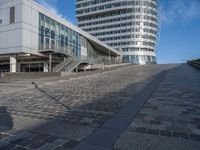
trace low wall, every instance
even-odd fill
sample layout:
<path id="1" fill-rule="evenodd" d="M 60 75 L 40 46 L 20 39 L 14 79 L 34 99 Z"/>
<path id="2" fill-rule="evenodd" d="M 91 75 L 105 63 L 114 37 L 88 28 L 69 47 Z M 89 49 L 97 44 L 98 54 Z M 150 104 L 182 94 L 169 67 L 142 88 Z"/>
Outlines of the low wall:
<path id="1" fill-rule="evenodd" d="M 198 69 L 200 69 L 200 62 L 190 61 L 187 62 L 187 63 Z"/>
<path id="2" fill-rule="evenodd" d="M 96 69 L 109 68 L 117 67 L 129 65 L 132 63 L 122 63 L 120 64 L 112 64 L 110 65 L 98 64 L 91 65 L 88 69 Z M 87 69 L 87 68 L 86 67 L 86 69 Z"/>
<path id="3" fill-rule="evenodd" d="M 103 67 L 108 68 L 109 68 L 122 66 L 131 65 L 131 63 L 120 63 L 122 64 L 118 64 L 106 65 Z"/>
<path id="4" fill-rule="evenodd" d="M 1 77 L 6 78 L 13 78 L 11 79 L 20 78 L 42 78 L 56 76 L 61 76 L 61 72 L 18 72 L 16 73 L 1 73 Z"/>

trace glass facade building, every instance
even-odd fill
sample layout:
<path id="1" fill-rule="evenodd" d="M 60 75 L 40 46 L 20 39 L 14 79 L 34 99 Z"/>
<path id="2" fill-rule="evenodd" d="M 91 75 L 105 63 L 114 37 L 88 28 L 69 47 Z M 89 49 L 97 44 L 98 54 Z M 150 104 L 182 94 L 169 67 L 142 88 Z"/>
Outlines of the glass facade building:
<path id="1" fill-rule="evenodd" d="M 73 31 L 67 27 L 55 21 L 47 16 L 44 15 L 40 13 L 39 16 L 39 49 L 41 50 L 50 49 L 68 54 L 70 54 L 75 56 L 78 58 L 80 57 L 81 45 L 80 40 L 80 36 L 77 32 Z"/>
<path id="2" fill-rule="evenodd" d="M 117 63 L 121 63 L 121 53 L 90 34 L 86 32 L 52 12 L 42 6 L 33 0 L 0 0 L 1 5 L 0 6 L 0 72 L 72 72 L 74 71 L 90 69 L 96 65 L 101 66 L 98 64 Z"/>
<path id="3" fill-rule="evenodd" d="M 109 59 L 108 55 L 102 53 L 94 48 L 90 42 L 84 37 L 79 33 L 60 23 L 41 13 L 39 15 L 39 50 L 43 51 L 50 50 L 56 51 L 64 54 L 69 55 L 77 59 L 85 59 L 89 60 L 98 61 L 99 63 L 103 62 L 107 62 L 110 60 Z M 82 49 L 83 48 L 87 49 L 86 53 L 85 51 L 85 56 L 80 54 Z"/>
<path id="4" fill-rule="evenodd" d="M 157 0 L 91 0 L 87 1 L 81 0 L 76 0 L 76 14 L 78 21 L 78 26 L 87 32 L 91 34 L 114 48 L 119 51 L 123 52 L 123 62 L 131 62 L 135 64 L 149 64 L 156 63 L 156 48 L 158 37 L 159 21 L 158 4 Z"/>

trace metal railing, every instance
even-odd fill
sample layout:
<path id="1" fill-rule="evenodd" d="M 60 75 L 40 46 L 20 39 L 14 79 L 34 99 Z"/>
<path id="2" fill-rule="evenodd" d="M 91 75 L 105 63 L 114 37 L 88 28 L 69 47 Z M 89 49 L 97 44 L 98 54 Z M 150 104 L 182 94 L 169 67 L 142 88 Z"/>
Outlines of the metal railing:
<path id="1" fill-rule="evenodd" d="M 69 47 L 64 47 L 57 45 L 57 46 L 50 44 L 40 44 L 39 51 L 42 51 L 40 52 L 45 51 L 49 51 L 47 50 L 52 51 L 53 51 L 66 54 L 66 55 L 73 56 L 73 47 L 67 46 Z"/>

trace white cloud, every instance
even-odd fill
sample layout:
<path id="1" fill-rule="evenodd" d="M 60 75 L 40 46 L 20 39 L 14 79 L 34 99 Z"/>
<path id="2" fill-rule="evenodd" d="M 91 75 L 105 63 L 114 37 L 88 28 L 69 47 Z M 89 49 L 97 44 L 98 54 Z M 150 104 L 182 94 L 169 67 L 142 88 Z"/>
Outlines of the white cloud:
<path id="1" fill-rule="evenodd" d="M 52 12 L 57 15 L 61 17 L 61 18 L 65 18 L 64 19 L 69 21 L 72 22 L 74 21 L 72 21 L 65 16 L 61 13 L 60 12 L 58 8 L 57 7 L 57 6 L 59 2 L 59 0 L 35 0 L 35 1 Z"/>
<path id="2" fill-rule="evenodd" d="M 34 0 L 40 4 L 54 13 L 59 14 L 59 12 L 56 6 L 56 3 L 59 1 L 57 0 Z"/>
<path id="3" fill-rule="evenodd" d="M 164 5 L 167 4 L 163 2 L 163 5 L 161 5 L 162 19 L 162 23 L 166 25 L 174 24 L 175 23 L 180 20 L 183 22 L 189 21 L 195 18 L 200 17 L 200 0 L 168 0 L 168 5 Z M 166 0 L 162 0 L 164 1 Z"/>

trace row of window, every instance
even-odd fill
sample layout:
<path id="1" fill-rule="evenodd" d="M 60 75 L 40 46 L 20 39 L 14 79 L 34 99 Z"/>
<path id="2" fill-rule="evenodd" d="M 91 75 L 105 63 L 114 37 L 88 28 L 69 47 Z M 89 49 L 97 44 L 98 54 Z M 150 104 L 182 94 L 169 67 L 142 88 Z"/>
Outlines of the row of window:
<path id="1" fill-rule="evenodd" d="M 125 8 L 127 9 L 125 10 L 130 9 L 131 12 L 134 13 L 145 13 L 157 16 L 158 14 L 156 13 L 158 12 L 149 8 Z M 78 15 L 81 14 L 85 14 L 84 15 L 88 13 L 95 12 L 95 14 L 98 13 L 99 10 L 98 10 L 94 8 L 91 8 L 86 10 L 82 10 L 76 11 L 77 16 Z M 106 11 L 103 12 L 106 13 Z"/>
<path id="2" fill-rule="evenodd" d="M 155 56 L 150 56 L 146 55 L 142 56 L 144 55 L 124 55 L 123 58 L 123 62 L 127 62 L 135 64 L 140 64 L 140 62 L 144 62 L 146 64 L 155 64 L 156 62 L 157 61 Z"/>
<path id="3" fill-rule="evenodd" d="M 147 39 L 156 41 L 156 37 L 155 36 L 145 35 L 131 34 L 130 35 L 120 36 L 116 36 L 112 37 L 114 36 L 110 37 L 100 38 L 101 41 L 110 41 L 117 40 L 128 39 L 132 39 L 130 38 L 135 39 L 139 39 L 141 37 L 143 39 Z"/>
<path id="4" fill-rule="evenodd" d="M 154 50 L 153 49 L 145 48 L 131 47 L 127 48 L 122 48 L 122 51 L 125 52 L 138 51 L 152 52 L 154 52 Z"/>
<path id="5" fill-rule="evenodd" d="M 135 64 L 140 64 L 140 62 L 144 62 L 146 64 L 156 64 L 156 57 L 154 56 L 147 56 L 133 55 L 127 55 L 123 56 L 123 62 L 127 62 Z"/>
<path id="6" fill-rule="evenodd" d="M 91 28 L 91 27 L 84 28 L 84 30 L 88 32 L 95 31 L 103 30 L 112 29 L 120 28 L 127 27 L 133 27 L 133 26 L 137 28 L 138 27 L 140 27 L 140 22 L 131 22 L 127 23 L 117 24 L 113 25 L 103 26 Z M 152 26 L 151 27 L 149 23 L 145 23 L 145 26 L 155 28 L 155 31 L 157 29 L 157 25 Z"/>
<path id="7" fill-rule="evenodd" d="M 93 36 L 102 36 L 115 34 L 126 33 L 137 32 L 141 32 L 141 29 L 139 28 L 132 28 L 130 29 L 117 30 L 111 31 L 104 32 L 106 31 L 103 32 L 91 33 Z M 143 32 L 148 33 L 155 34 L 156 36 L 157 32 L 158 31 L 151 29 L 143 29 Z"/>
<path id="8" fill-rule="evenodd" d="M 85 15 L 87 16 L 78 17 L 78 21 L 80 22 L 85 21 L 92 20 L 92 21 L 96 19 L 104 19 L 102 20 L 98 20 L 101 21 L 105 20 L 106 17 L 110 17 L 114 18 L 112 17 L 116 16 L 121 18 L 122 15 L 126 15 L 125 16 L 124 20 L 133 19 L 139 19 L 144 18 L 142 19 L 150 20 L 156 22 L 157 22 L 157 17 L 148 16 L 148 14 L 144 15 L 145 16 L 139 15 L 132 15 L 135 13 L 130 9 L 125 9 L 127 10 L 122 10 L 109 12 L 105 13 L 97 14 L 91 16 Z M 101 22 L 104 23 L 106 22 Z M 123 20 L 123 17 L 122 18 Z M 114 20 L 113 21 L 114 23 Z"/>
<path id="9" fill-rule="evenodd" d="M 144 19 L 146 20 L 141 22 L 139 19 L 141 18 L 139 14 L 137 18 L 136 17 L 136 16 L 121 17 L 109 19 L 95 21 L 91 22 L 81 23 L 80 21 L 79 25 L 78 23 L 79 27 L 91 26 L 96 25 L 103 25 L 109 23 L 120 23 L 124 21 L 130 21 L 134 23 L 135 25 L 139 25 L 143 22 L 144 25 L 152 26 L 153 27 L 157 27 L 156 23 L 157 21 L 158 20 L 153 17 L 152 16 L 150 21 L 154 21 L 152 22 L 146 22 L 147 19 Z M 132 21 L 134 20 L 135 22 Z"/>
<path id="10" fill-rule="evenodd" d="M 128 41 L 126 42 L 120 42 L 108 43 L 108 45 L 113 46 L 126 46 L 135 45 L 139 45 L 139 41 Z M 155 43 L 151 42 L 142 41 L 142 45 L 146 46 L 155 47 Z"/>
<path id="11" fill-rule="evenodd" d="M 93 0 L 89 2 L 91 5 L 100 4 L 98 3 L 103 3 L 108 2 L 113 0 Z M 76 0 L 77 3 L 82 2 L 86 3 L 85 2 L 85 0 Z"/>
<path id="12" fill-rule="evenodd" d="M 77 3 L 80 3 L 85 5 L 89 4 L 90 5 L 94 5 L 107 2 L 114 1 L 112 0 L 90 0 L 89 2 L 85 2 L 85 0 L 76 0 Z M 150 0 L 155 3 L 158 1 L 156 0 Z M 136 1 L 137 0 L 135 0 L 135 1 Z"/>
<path id="13" fill-rule="evenodd" d="M 130 1 L 125 1 L 121 2 L 109 3 L 108 5 L 108 2 L 103 4 L 103 3 L 99 3 L 97 4 L 101 4 L 103 5 L 99 6 L 93 7 L 97 10 L 101 10 L 111 8 L 123 6 L 144 6 L 151 7 L 157 9 L 157 5 L 154 3 L 146 1 L 138 1 L 128 0 Z M 97 3 L 95 4 L 96 3 L 89 1 L 91 2 L 80 3 L 76 5 L 76 8 L 83 8 L 96 5 Z M 114 2 L 113 0 L 112 2 Z"/>

